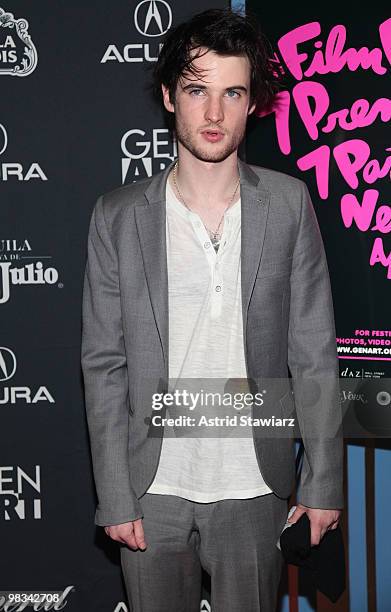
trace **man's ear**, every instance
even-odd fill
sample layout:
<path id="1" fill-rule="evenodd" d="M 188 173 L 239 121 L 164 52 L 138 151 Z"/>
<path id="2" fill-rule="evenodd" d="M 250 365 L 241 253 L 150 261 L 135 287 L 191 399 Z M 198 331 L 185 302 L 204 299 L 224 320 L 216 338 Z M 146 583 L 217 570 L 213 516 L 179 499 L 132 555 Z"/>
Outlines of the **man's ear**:
<path id="1" fill-rule="evenodd" d="M 170 100 L 170 97 L 168 88 L 163 84 L 161 86 L 162 89 L 163 101 L 166 110 L 173 113 L 175 111 L 174 106 Z"/>
<path id="2" fill-rule="evenodd" d="M 252 114 L 254 111 L 256 107 L 256 103 L 253 103 L 249 109 L 248 111 L 248 115 Z"/>

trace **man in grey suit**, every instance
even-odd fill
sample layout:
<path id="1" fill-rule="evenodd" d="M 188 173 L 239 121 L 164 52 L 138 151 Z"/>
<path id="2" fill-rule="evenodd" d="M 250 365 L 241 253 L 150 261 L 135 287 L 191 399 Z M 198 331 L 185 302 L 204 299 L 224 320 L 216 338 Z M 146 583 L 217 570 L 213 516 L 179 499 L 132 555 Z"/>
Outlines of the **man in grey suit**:
<path id="1" fill-rule="evenodd" d="M 290 521 L 295 522 L 305 511 L 310 519 L 312 545 L 318 544 L 327 530 L 336 528 L 343 505 L 341 421 L 333 308 L 325 250 L 308 190 L 302 181 L 279 172 L 245 164 L 238 157 L 238 147 L 244 135 L 249 113 L 269 105 L 276 91 L 267 48 L 261 35 L 247 19 L 228 11 L 211 10 L 199 15 L 169 33 L 157 62 L 155 76 L 167 114 L 174 119 L 179 158 L 157 176 L 122 187 L 99 198 L 91 216 L 83 301 L 82 365 L 85 383 L 86 407 L 98 501 L 95 520 L 113 540 L 121 543 L 121 563 L 131 610 L 139 612 L 199 611 L 202 567 L 211 575 L 212 612 L 274 611 L 283 559 L 276 543 L 287 517 L 287 501 L 295 482 L 295 437 L 289 428 L 256 426 L 256 418 L 269 414 L 284 424 L 296 420 L 305 448 L 296 510 Z M 178 430 L 153 403 L 153 399 L 170 400 L 169 383 L 173 379 L 223 382 L 223 389 L 239 379 L 268 401 L 253 404 L 248 436 L 223 433 L 195 436 Z"/>

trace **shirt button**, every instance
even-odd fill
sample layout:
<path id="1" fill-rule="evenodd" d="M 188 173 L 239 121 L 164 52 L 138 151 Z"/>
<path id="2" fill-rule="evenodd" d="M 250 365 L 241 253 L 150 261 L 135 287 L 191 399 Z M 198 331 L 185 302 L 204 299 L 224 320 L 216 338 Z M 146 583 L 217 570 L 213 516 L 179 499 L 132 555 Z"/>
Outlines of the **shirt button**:
<path id="1" fill-rule="evenodd" d="M 218 285 L 215 287 L 215 291 L 218 292 L 220 292 L 222 288 L 220 287 L 222 286 Z"/>
<path id="2" fill-rule="evenodd" d="M 209 248 L 211 245 L 211 243 L 209 242 L 205 242 L 204 245 L 205 248 Z"/>

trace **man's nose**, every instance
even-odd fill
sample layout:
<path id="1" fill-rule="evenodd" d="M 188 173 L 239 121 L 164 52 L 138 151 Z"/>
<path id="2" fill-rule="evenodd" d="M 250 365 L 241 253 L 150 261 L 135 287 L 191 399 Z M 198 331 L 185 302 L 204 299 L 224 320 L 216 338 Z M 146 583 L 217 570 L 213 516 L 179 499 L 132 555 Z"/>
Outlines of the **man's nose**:
<path id="1" fill-rule="evenodd" d="M 221 122 L 224 118 L 223 102 L 220 97 L 215 97 L 211 96 L 208 101 L 205 111 L 205 119 L 213 123 Z"/>

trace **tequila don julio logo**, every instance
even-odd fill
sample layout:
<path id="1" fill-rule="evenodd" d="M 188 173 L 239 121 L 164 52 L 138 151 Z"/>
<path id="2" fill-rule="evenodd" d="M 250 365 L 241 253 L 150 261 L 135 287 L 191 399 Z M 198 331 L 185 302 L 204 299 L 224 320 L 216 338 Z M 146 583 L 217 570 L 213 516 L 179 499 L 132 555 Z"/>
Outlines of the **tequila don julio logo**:
<path id="1" fill-rule="evenodd" d="M 11 262 L 0 262 L 0 304 L 5 303 L 10 299 L 10 287 L 13 285 L 36 285 L 55 284 L 58 279 L 58 271 L 53 267 L 44 268 L 42 262 L 38 261 L 39 262 L 27 264 L 21 267 L 13 267 Z"/>

